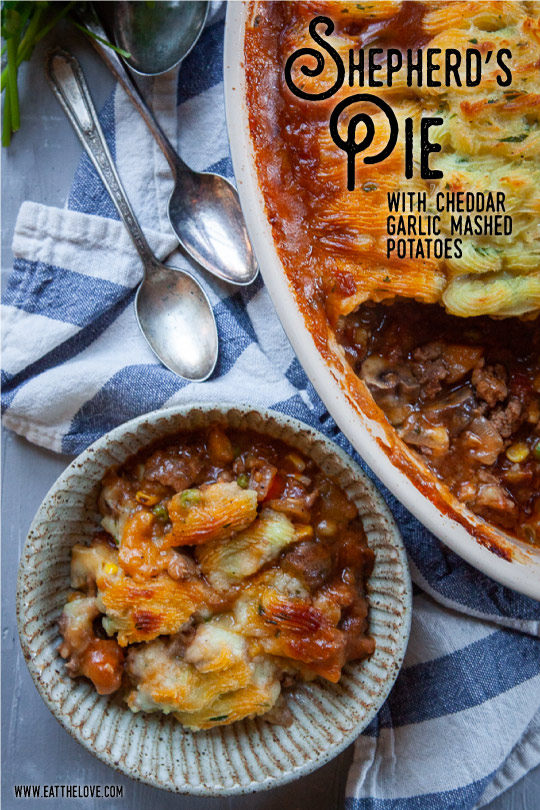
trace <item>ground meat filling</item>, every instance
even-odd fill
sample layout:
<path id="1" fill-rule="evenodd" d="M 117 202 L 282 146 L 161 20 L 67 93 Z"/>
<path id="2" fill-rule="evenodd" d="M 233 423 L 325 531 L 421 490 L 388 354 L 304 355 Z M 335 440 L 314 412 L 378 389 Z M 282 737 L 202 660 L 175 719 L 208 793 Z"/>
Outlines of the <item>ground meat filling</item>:
<path id="1" fill-rule="evenodd" d="M 518 430 L 527 414 L 518 398 L 514 396 L 510 398 L 506 406 L 494 409 L 491 415 L 491 423 L 494 429 L 498 431 L 502 438 L 509 438 Z"/>
<path id="2" fill-rule="evenodd" d="M 367 303 L 341 321 L 337 335 L 352 366 L 367 384 L 375 400 L 403 440 L 414 448 L 454 493 L 476 513 L 505 530 L 530 543 L 540 546 L 540 325 L 538 321 L 496 320 L 488 318 L 462 319 L 448 315 L 439 307 L 402 301 L 389 305 Z"/>
<path id="3" fill-rule="evenodd" d="M 493 407 L 497 402 L 501 402 L 505 400 L 508 394 L 507 381 L 507 372 L 504 366 L 500 363 L 493 366 L 488 366 L 482 361 L 474 370 L 472 374 L 471 381 L 475 389 L 477 396 L 487 402 L 489 406 Z"/>
<path id="4" fill-rule="evenodd" d="M 293 549 L 285 555 L 283 563 L 284 570 L 302 578 L 310 589 L 316 589 L 325 583 L 333 569 L 333 564 L 330 550 L 323 544 L 312 541 L 304 541 L 294 545 Z"/>
<path id="5" fill-rule="evenodd" d="M 59 650 L 70 676 L 90 678 L 100 695 L 119 691 L 132 711 L 170 711 L 187 728 L 202 729 L 262 714 L 275 722 L 287 722 L 288 713 L 279 697 L 281 687 L 319 676 L 337 684 L 344 663 L 372 655 L 376 644 L 369 634 L 368 605 L 365 586 L 375 561 L 355 505 L 315 462 L 281 441 L 247 430 L 226 430 L 216 424 L 205 430 L 183 432 L 147 449 L 105 475 L 98 501 L 103 526 L 89 545 L 77 544 L 72 548 L 71 593 L 58 623 L 63 640 Z"/>

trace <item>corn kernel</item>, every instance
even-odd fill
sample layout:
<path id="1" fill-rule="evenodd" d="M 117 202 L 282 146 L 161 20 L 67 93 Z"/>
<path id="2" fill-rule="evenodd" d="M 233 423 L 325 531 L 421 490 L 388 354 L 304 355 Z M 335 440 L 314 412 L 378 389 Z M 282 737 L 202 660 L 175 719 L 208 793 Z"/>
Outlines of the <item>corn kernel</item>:
<path id="1" fill-rule="evenodd" d="M 530 449 L 525 442 L 517 442 L 506 449 L 506 454 L 507 458 L 513 463 L 518 463 L 522 462 L 526 460 L 530 453 Z"/>
<path id="2" fill-rule="evenodd" d="M 137 492 L 135 497 L 138 503 L 144 506 L 154 506 L 159 502 L 160 498 L 158 495 L 151 495 L 139 490 Z"/>
<path id="3" fill-rule="evenodd" d="M 295 536 L 297 540 L 304 540 L 312 538 L 314 534 L 313 527 L 309 525 L 302 525 L 300 526 L 296 526 Z"/>
<path id="4" fill-rule="evenodd" d="M 107 574 L 116 574 L 118 571 L 118 567 L 116 564 L 112 563 L 106 563 L 104 566 L 104 572 Z"/>
<path id="5" fill-rule="evenodd" d="M 323 519 L 318 523 L 317 528 L 317 536 L 326 538 L 333 537 L 337 533 L 338 527 L 335 521 L 331 519 Z"/>
<path id="6" fill-rule="evenodd" d="M 306 464 L 302 457 L 296 452 L 292 452 L 286 455 L 286 459 L 291 462 L 291 463 L 299 472 L 303 472 L 306 468 Z"/>
<path id="7" fill-rule="evenodd" d="M 540 402 L 534 402 L 529 405 L 527 416 L 527 421 L 532 424 L 536 425 L 540 419 Z"/>
<path id="8" fill-rule="evenodd" d="M 312 479 L 300 473 L 294 473 L 290 476 L 293 478 L 304 486 L 308 487 L 312 484 Z"/>
<path id="9" fill-rule="evenodd" d="M 365 346 L 367 344 L 369 337 L 369 332 L 365 328 L 361 326 L 357 326 L 354 330 L 353 337 L 355 343 L 361 346 Z"/>

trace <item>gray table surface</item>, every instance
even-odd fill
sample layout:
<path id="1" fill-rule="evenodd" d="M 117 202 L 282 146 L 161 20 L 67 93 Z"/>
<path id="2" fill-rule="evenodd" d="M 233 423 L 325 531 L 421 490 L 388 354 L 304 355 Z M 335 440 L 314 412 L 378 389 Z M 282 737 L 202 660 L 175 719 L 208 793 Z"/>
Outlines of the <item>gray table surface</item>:
<path id="1" fill-rule="evenodd" d="M 6 810 L 28 804 L 35 808 L 91 808 L 95 807 L 148 809 L 156 807 L 180 810 L 272 810 L 277 807 L 286 810 L 337 810 L 342 807 L 348 766 L 352 756 L 352 748 L 311 775 L 283 788 L 239 798 L 204 799 L 173 795 L 144 786 L 118 774 L 94 758 L 60 727 L 41 700 L 26 668 L 18 641 L 14 607 L 18 561 L 30 522 L 46 492 L 71 459 L 37 447 L 4 430 L 2 449 L 3 534 L 2 546 L 2 805 Z M 11 241 L 16 216 L 21 203 L 26 199 L 63 207 L 81 152 L 81 147 L 46 83 L 42 72 L 43 55 L 47 47 L 58 43 L 73 50 L 80 58 L 98 109 L 107 98 L 112 86 L 112 79 L 82 35 L 64 28 L 39 47 L 30 64 L 24 65 L 21 74 L 22 127 L 8 150 L 2 150 L 2 279 L 4 284 L 12 264 Z M 106 800 L 84 799 L 34 799 L 22 800 L 14 798 L 14 784 L 54 785 L 123 785 L 123 799 Z M 488 810 L 540 810 L 540 768 L 537 768 L 491 804 Z"/>

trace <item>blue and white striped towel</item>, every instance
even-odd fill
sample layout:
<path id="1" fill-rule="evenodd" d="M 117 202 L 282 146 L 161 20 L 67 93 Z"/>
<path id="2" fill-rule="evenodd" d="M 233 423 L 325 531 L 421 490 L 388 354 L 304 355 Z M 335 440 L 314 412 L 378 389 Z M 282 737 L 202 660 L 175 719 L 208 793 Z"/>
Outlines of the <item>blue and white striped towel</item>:
<path id="1" fill-rule="evenodd" d="M 35 442 L 60 452 L 75 453 L 118 423 L 154 408 L 197 400 L 212 402 L 241 400 L 287 412 L 328 433 L 351 454 L 356 455 L 326 411 L 296 359 L 261 281 L 240 292 L 202 278 L 215 310 L 221 342 L 220 364 L 211 380 L 201 385 L 185 383 L 158 364 L 137 329 L 132 305 L 133 291 L 141 273 L 138 258 L 110 201 L 86 157 L 82 157 L 65 211 L 25 202 L 18 217 L 13 244 L 15 264 L 4 302 L 3 407 L 5 425 Z M 398 521 L 409 552 L 415 588 L 412 634 L 402 674 L 378 717 L 358 740 L 348 783 L 346 807 L 379 810 L 471 808 L 485 805 L 540 762 L 540 605 L 491 582 L 445 548 L 381 487 Z M 222 71 L 223 10 L 216 7 L 202 39 L 181 68 L 178 86 L 172 75 L 155 80 L 151 102 L 183 157 L 196 169 L 232 174 L 224 119 Z M 126 189 L 154 249 L 163 258 L 176 248 L 165 210 L 171 183 L 166 163 L 124 94 L 117 88 L 101 113 L 102 123 Z M 177 253 L 173 261 L 188 267 L 188 261 Z"/>

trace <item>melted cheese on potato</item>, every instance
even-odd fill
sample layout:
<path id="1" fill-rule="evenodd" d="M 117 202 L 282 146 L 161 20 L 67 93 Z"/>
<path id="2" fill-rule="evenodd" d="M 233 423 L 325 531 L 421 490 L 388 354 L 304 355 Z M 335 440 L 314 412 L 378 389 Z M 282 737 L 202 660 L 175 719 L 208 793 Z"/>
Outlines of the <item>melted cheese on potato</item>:
<path id="1" fill-rule="evenodd" d="M 256 573 L 259 569 L 279 556 L 282 550 L 295 540 L 295 528 L 291 521 L 283 514 L 266 508 L 257 519 L 246 529 L 229 539 L 222 539 L 206 543 L 197 548 L 197 557 L 203 572 L 208 578 L 213 587 L 222 590 Z"/>
<path id="2" fill-rule="evenodd" d="M 236 482 L 214 483 L 202 489 L 186 490 L 175 495 L 169 503 L 169 512 L 172 522 L 172 530 L 166 538 L 167 545 L 176 546 L 204 543 L 209 540 L 222 540 L 231 537 L 234 533 L 246 528 L 255 520 L 257 505 L 257 493 L 253 490 L 240 488 Z"/>
<path id="3" fill-rule="evenodd" d="M 106 587 L 100 591 L 100 598 L 107 616 L 103 623 L 109 635 L 118 632 L 118 641 L 121 646 L 153 639 L 160 635 L 177 633 L 198 609 L 205 604 L 207 597 L 207 590 L 201 581 L 176 581 L 167 574 L 163 573 L 155 577 L 140 582 L 125 576 L 108 583 Z"/>
<path id="4" fill-rule="evenodd" d="M 158 640 L 131 650 L 129 656 L 129 671 L 137 686 L 128 697 L 128 704 L 132 710 L 172 712 L 188 728 L 203 729 L 267 712 L 275 704 L 280 692 L 280 668 L 270 659 L 249 660 L 246 641 L 241 635 L 224 629 L 218 621 L 199 626 L 195 637 L 182 657 L 175 654 L 174 645 Z"/>

